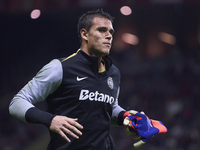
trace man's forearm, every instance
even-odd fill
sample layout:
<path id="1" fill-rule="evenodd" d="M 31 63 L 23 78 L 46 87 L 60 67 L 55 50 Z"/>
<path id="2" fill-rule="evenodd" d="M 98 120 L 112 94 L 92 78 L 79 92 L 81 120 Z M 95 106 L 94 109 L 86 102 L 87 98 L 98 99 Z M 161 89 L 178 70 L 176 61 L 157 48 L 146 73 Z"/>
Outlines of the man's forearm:
<path id="1" fill-rule="evenodd" d="M 47 126 L 49 129 L 52 119 L 56 116 L 52 114 L 41 110 L 35 107 L 31 107 L 33 108 L 28 109 L 25 115 L 25 118 L 28 123 L 32 123 L 43 124 Z"/>

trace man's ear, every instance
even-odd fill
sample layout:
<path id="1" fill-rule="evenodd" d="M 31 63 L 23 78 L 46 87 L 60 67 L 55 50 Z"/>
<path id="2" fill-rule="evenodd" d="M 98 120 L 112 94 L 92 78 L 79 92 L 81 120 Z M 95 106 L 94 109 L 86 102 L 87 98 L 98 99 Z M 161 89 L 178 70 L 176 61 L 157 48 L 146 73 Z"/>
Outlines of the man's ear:
<path id="1" fill-rule="evenodd" d="M 88 39 L 88 34 L 86 29 L 82 28 L 80 31 L 81 38 L 85 40 L 86 42 Z"/>

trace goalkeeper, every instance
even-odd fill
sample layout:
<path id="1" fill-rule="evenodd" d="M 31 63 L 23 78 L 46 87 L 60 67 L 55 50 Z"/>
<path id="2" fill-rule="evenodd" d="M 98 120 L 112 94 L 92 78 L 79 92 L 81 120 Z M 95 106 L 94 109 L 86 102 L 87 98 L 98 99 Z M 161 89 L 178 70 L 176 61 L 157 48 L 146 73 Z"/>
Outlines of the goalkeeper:
<path id="1" fill-rule="evenodd" d="M 109 132 L 110 124 L 123 125 L 124 118 L 132 116 L 134 117 L 134 114 L 126 115 L 125 110 L 118 105 L 118 98 L 120 82 L 120 71 L 113 65 L 112 60 L 108 56 L 112 43 L 114 30 L 112 25 L 113 19 L 110 15 L 102 10 L 88 11 L 80 17 L 78 23 L 78 32 L 81 42 L 80 50 L 68 57 L 60 59 L 55 59 L 43 67 L 32 80 L 27 83 L 14 97 L 11 102 L 9 108 L 10 114 L 27 123 L 32 123 L 43 124 L 49 129 L 50 135 L 50 140 L 47 150 L 72 150 L 114 150 L 116 149 L 112 138 Z M 36 103 L 40 102 L 45 101 L 47 105 L 47 111 L 40 110 L 33 105 Z M 125 125 L 137 130 L 137 126 L 134 126 L 134 120 L 130 118 L 131 124 L 125 124 Z M 147 122 L 140 122 L 144 126 Z"/>

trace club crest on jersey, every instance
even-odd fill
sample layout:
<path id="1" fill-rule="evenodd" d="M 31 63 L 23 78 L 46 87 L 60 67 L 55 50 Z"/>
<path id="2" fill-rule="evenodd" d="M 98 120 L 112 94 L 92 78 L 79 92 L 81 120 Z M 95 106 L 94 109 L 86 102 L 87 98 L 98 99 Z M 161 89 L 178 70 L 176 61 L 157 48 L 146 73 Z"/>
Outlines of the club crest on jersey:
<path id="1" fill-rule="evenodd" d="M 112 77 L 108 77 L 107 79 L 107 83 L 110 89 L 113 89 L 114 85 Z"/>

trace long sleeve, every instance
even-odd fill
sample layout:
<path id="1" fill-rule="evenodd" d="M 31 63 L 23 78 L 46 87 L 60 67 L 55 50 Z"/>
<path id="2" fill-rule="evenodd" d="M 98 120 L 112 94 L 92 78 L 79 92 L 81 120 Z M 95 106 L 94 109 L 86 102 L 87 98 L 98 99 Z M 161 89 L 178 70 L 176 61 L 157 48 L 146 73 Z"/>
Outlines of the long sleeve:
<path id="1" fill-rule="evenodd" d="M 118 99 L 120 88 L 118 88 L 118 90 L 117 97 L 115 101 L 112 105 L 112 123 L 110 124 L 115 125 L 122 125 L 123 123 L 123 115 L 125 111 L 122 107 L 118 105 Z"/>
<path id="2" fill-rule="evenodd" d="M 26 84 L 14 97 L 11 102 L 9 106 L 9 110 L 10 114 L 19 119 L 26 122 L 33 123 L 39 123 L 47 125 L 49 122 L 53 117 L 53 115 L 44 111 L 42 111 L 38 109 L 34 106 L 34 104 L 45 100 L 47 96 L 54 92 L 59 86 L 60 85 L 62 80 L 63 74 L 62 66 L 59 60 L 55 59 L 49 63 L 42 68 L 33 79 Z"/>

